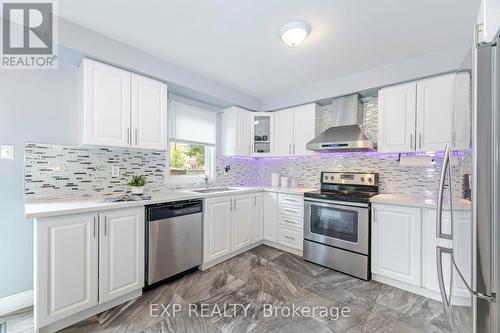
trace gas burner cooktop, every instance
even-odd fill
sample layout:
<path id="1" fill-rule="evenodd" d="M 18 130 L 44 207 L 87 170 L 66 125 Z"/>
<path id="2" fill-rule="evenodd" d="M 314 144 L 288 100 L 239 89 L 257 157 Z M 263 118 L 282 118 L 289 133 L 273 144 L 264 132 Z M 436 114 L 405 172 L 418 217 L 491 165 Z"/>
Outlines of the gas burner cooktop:
<path id="1" fill-rule="evenodd" d="M 321 186 L 319 191 L 307 192 L 303 195 L 306 197 L 327 200 L 331 200 L 353 202 L 368 203 L 370 202 L 370 198 L 378 194 L 378 174 L 372 173 L 348 173 L 326 172 L 321 172 Z"/>

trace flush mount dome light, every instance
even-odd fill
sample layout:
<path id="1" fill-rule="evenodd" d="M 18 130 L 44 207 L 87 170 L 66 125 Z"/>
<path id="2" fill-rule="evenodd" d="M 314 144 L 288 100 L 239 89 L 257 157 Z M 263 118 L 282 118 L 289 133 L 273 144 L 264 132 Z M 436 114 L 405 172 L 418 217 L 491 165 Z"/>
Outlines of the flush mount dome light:
<path id="1" fill-rule="evenodd" d="M 300 21 L 293 21 L 283 26 L 280 31 L 281 33 L 281 37 L 283 41 L 287 46 L 292 47 L 296 47 L 300 45 L 305 39 L 308 35 L 310 31 L 310 26 L 306 22 Z"/>

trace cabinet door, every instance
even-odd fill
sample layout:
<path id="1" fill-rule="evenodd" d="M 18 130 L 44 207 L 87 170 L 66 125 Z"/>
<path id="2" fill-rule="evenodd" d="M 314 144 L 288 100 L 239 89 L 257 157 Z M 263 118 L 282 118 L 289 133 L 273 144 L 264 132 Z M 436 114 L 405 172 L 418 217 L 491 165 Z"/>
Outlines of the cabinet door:
<path id="1" fill-rule="evenodd" d="M 224 110 L 222 117 L 222 128 L 223 150 L 223 156 L 251 156 L 251 151 L 250 135 L 251 127 L 251 115 L 249 111 L 236 107 L 232 107 Z"/>
<path id="2" fill-rule="evenodd" d="M 263 227 L 264 233 L 264 239 L 273 242 L 277 242 L 277 216 L 278 218 L 277 210 L 278 202 L 277 197 L 277 193 L 269 193 L 265 192 L 264 195 L 264 223 Z"/>
<path id="3" fill-rule="evenodd" d="M 234 197 L 233 214 L 231 223 L 233 227 L 232 234 L 232 251 L 237 250 L 251 244 L 252 238 L 251 232 L 252 230 L 252 215 L 254 208 L 254 195 L 243 195 Z"/>
<path id="4" fill-rule="evenodd" d="M 258 242 L 263 240 L 264 213 L 264 197 L 262 193 L 254 195 L 254 205 L 252 213 L 252 242 Z"/>
<path id="5" fill-rule="evenodd" d="M 161 82 L 132 73 L 132 125 L 133 131 L 132 140 L 132 146 L 137 148 L 167 150 L 167 85 Z"/>
<path id="6" fill-rule="evenodd" d="M 293 109 L 287 109 L 275 112 L 275 155 L 281 156 L 292 155 L 293 135 Z"/>
<path id="7" fill-rule="evenodd" d="M 418 286 L 421 284 L 421 210 L 417 208 L 399 206 L 379 205 L 374 205 L 372 224 L 372 272 L 383 276 Z"/>
<path id="8" fill-rule="evenodd" d="M 405 152 L 415 150 L 415 127 L 416 105 L 416 83 L 410 83 L 386 88 L 379 90 L 379 104 L 378 127 L 378 151 L 383 152 Z"/>
<path id="9" fill-rule="evenodd" d="M 314 103 L 301 106 L 294 108 L 293 115 L 293 122 L 294 126 L 293 135 L 293 147 L 292 151 L 293 155 L 310 155 L 314 153 L 306 148 L 306 144 L 310 141 L 315 138 L 315 124 L 317 104 Z"/>
<path id="10" fill-rule="evenodd" d="M 130 94 L 131 74 L 126 71 L 88 59 L 84 59 L 81 66 L 83 85 L 83 93 L 82 98 L 83 108 L 82 113 L 83 136 L 82 143 L 92 145 L 117 146 L 126 147 L 130 146 L 131 141 L 130 112 Z"/>
<path id="11" fill-rule="evenodd" d="M 231 252 L 231 234 L 232 212 L 233 203 L 231 197 L 221 197 L 223 198 L 205 199 L 204 216 L 204 256 L 203 260 L 205 263 L 223 256 Z"/>
<path id="12" fill-rule="evenodd" d="M 99 217 L 99 237 L 100 241 L 99 262 L 99 269 L 100 273 L 99 284 L 99 302 L 103 303 L 131 292 L 143 288 L 144 282 L 144 208 L 120 209 L 101 213 Z"/>
<path id="13" fill-rule="evenodd" d="M 252 155 L 257 156 L 268 156 L 274 154 L 274 137 L 275 133 L 274 118 L 274 112 L 252 112 L 250 124 L 251 124 L 251 145 Z"/>
<path id="14" fill-rule="evenodd" d="M 452 139 L 454 100 L 454 82 L 455 74 L 452 74 L 428 79 L 417 82 L 417 145 L 416 147 L 418 151 L 427 151 L 444 150 L 445 145 L 451 143 Z"/>
<path id="15" fill-rule="evenodd" d="M 500 2 L 496 0 L 482 0 L 477 20 L 477 23 L 482 25 L 481 29 L 481 33 L 479 35 L 478 42 L 484 42 L 488 43 L 493 41 L 498 35 L 498 31 L 500 30 Z"/>
<path id="16" fill-rule="evenodd" d="M 43 218 L 35 221 L 35 277 L 34 281 L 35 297 L 35 324 L 37 328 L 42 327 L 94 306 L 98 304 L 98 255 L 97 214 L 77 214 L 73 215 L 51 218 Z"/>
<path id="17" fill-rule="evenodd" d="M 470 148 L 471 142 L 471 105 L 470 74 L 466 72 L 456 74 L 455 83 L 455 98 L 454 109 L 452 142 L 453 149 L 464 150 Z"/>

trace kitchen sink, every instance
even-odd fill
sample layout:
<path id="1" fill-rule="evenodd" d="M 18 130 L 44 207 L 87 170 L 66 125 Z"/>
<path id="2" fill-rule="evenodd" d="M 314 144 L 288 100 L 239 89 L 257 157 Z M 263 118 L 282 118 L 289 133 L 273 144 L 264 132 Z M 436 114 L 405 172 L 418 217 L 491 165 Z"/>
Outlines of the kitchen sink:
<path id="1" fill-rule="evenodd" d="M 237 190 L 234 188 L 223 187 L 219 187 L 217 188 L 207 188 L 203 189 L 191 190 L 192 192 L 201 193 L 213 193 L 230 191 Z"/>

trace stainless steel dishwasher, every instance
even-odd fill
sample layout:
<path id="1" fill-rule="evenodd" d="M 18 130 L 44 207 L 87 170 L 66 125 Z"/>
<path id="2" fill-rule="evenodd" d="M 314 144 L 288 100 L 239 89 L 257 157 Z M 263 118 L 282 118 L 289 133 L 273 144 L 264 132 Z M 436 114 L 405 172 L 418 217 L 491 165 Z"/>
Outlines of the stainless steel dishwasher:
<path id="1" fill-rule="evenodd" d="M 146 286 L 150 286 L 160 281 L 196 267 L 200 265 L 202 260 L 202 200 L 189 200 L 146 206 L 146 259 L 145 276 Z"/>

